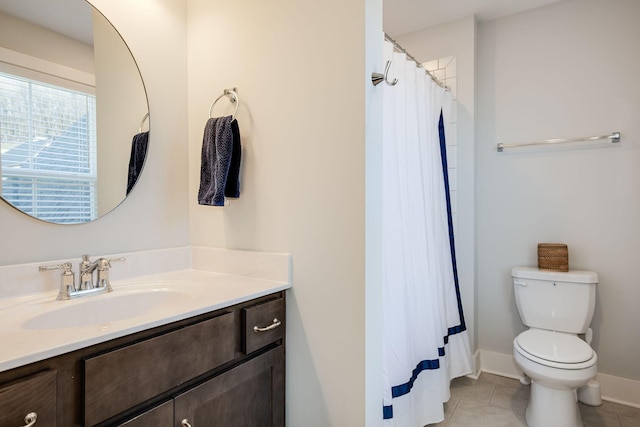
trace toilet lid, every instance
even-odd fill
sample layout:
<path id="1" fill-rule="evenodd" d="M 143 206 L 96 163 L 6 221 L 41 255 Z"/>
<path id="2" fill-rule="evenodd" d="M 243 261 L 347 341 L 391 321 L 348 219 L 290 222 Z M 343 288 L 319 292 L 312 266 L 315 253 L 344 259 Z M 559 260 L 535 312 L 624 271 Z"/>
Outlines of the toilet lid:
<path id="1" fill-rule="evenodd" d="M 521 349 L 530 354 L 541 359 L 553 362 L 568 364 L 572 364 L 585 362 L 591 359 L 594 353 L 591 347 L 577 336 L 560 332 L 533 329 L 524 332 L 519 335 L 516 340 Z"/>

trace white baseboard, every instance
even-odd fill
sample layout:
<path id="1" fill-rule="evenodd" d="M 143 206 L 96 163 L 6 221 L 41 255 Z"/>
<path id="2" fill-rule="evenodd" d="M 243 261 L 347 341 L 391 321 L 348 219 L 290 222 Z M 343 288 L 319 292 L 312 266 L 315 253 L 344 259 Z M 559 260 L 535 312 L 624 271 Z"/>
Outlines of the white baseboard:
<path id="1" fill-rule="evenodd" d="M 466 376 L 468 377 L 477 380 L 479 377 L 481 373 L 480 352 L 480 350 L 476 350 L 476 351 L 473 356 L 473 373 L 472 373 Z"/>
<path id="2" fill-rule="evenodd" d="M 484 350 L 480 350 L 480 371 L 515 379 L 520 379 L 523 375 L 522 373 L 516 365 L 513 356 L 510 354 L 498 353 Z"/>
<path id="3" fill-rule="evenodd" d="M 613 402 L 635 407 L 640 409 L 640 381 L 628 379 L 611 375 L 601 373 L 597 373 L 596 379 L 599 383 L 602 391 L 602 399 Z"/>
<path id="4" fill-rule="evenodd" d="M 603 401 L 604 400 L 633 407 L 640 408 L 640 381 L 615 376 L 601 373 L 598 373 L 595 379 L 599 382 Z M 475 379 L 483 372 L 502 376 L 515 379 L 521 379 L 522 373 L 517 367 L 511 354 L 507 354 L 483 350 L 479 350 L 474 354 L 475 368 L 475 374 L 468 376 Z"/>

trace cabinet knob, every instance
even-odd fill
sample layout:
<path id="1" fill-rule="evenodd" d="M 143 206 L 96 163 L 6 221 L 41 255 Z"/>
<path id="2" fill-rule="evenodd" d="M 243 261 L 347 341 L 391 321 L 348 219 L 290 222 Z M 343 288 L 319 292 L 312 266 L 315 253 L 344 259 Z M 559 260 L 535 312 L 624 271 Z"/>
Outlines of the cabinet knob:
<path id="1" fill-rule="evenodd" d="M 35 425 L 37 420 L 37 414 L 34 412 L 30 412 L 25 416 L 24 421 L 26 423 L 24 427 L 30 427 Z"/>
<path id="2" fill-rule="evenodd" d="M 276 328 L 281 325 L 281 321 L 280 321 L 276 318 L 274 318 L 272 324 L 262 328 L 255 326 L 253 327 L 254 332 L 264 332 L 269 331 Z"/>
<path id="3" fill-rule="evenodd" d="M 184 427 L 192 427 L 190 423 L 188 422 L 188 418 L 187 420 L 186 418 L 181 421 L 181 426 Z"/>

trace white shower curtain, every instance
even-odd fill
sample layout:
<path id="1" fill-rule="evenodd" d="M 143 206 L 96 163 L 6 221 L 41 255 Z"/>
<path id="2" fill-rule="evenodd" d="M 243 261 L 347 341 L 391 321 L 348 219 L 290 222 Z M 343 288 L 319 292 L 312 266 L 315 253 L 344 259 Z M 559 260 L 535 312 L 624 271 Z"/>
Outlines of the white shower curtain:
<path id="1" fill-rule="evenodd" d="M 441 158 L 441 136 L 439 129 L 441 115 L 447 124 L 452 96 L 432 81 L 426 73 L 403 54 L 394 52 L 392 44 L 385 41 L 385 61 L 390 60 L 389 80 L 398 79 L 396 86 L 382 84 L 383 98 L 383 293 L 384 300 L 383 411 L 385 426 L 404 427 L 420 427 L 443 420 L 443 403 L 449 399 L 449 383 L 452 378 L 471 373 L 471 353 L 458 290 L 449 204 L 445 187 L 446 159 Z"/>

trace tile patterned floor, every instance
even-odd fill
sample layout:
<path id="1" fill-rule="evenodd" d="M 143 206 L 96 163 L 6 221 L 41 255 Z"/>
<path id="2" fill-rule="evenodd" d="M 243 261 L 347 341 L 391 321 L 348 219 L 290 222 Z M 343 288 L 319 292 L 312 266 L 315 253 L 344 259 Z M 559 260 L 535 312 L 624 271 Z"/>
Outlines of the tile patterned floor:
<path id="1" fill-rule="evenodd" d="M 477 381 L 464 377 L 453 380 L 451 384 L 451 398 L 445 405 L 445 419 L 442 423 L 428 425 L 442 427 L 527 427 L 524 416 L 529 394 L 530 387 L 522 385 L 519 381 L 494 375 L 483 373 Z M 605 401 L 600 407 L 593 407 L 580 404 L 580 410 L 585 427 L 640 427 L 640 409 L 630 407 Z"/>

